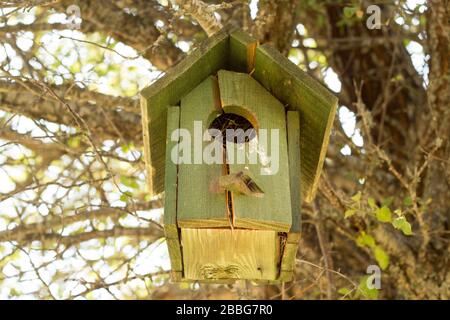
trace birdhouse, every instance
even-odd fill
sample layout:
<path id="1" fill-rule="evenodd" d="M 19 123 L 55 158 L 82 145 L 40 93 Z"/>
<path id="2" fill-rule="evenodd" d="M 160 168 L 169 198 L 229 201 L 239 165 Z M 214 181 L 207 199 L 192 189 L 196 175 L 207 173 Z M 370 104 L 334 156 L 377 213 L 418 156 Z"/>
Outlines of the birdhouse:
<path id="1" fill-rule="evenodd" d="M 145 157 L 149 191 L 154 195 L 164 192 L 164 225 L 174 281 L 226 282 L 245 279 L 268 283 L 291 281 L 300 237 L 300 215 L 301 199 L 310 202 L 316 191 L 337 104 L 335 96 L 269 45 L 259 45 L 257 41 L 242 31 L 223 30 L 205 41 L 189 55 L 153 84 L 142 91 L 141 98 Z"/>

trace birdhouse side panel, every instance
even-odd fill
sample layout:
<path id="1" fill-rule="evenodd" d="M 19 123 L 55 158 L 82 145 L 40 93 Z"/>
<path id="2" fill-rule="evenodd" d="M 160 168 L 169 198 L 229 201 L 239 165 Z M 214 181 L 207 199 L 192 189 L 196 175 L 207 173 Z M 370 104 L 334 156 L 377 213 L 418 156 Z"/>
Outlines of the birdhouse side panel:
<path id="1" fill-rule="evenodd" d="M 178 170 L 176 161 L 172 161 L 172 156 L 170 150 L 177 148 L 178 141 L 173 141 L 171 138 L 171 133 L 179 128 L 180 108 L 176 106 L 167 108 L 166 150 L 169 152 L 166 152 L 165 181 L 164 206 L 164 224 L 165 236 L 167 244 L 173 273 L 182 273 L 182 258 L 177 223 L 177 172 Z"/>
<path id="2" fill-rule="evenodd" d="M 301 232 L 301 206 L 300 173 L 300 126 L 299 111 L 288 111 L 286 115 L 288 138 L 288 153 L 291 197 L 292 215 L 292 225 L 286 237 L 282 251 L 280 270 L 279 281 L 292 281 L 295 267 L 295 260 L 298 248 Z"/>
<path id="3" fill-rule="evenodd" d="M 301 152 L 300 147 L 300 120 L 298 111 L 288 111 L 286 117 L 287 121 L 288 153 L 291 198 L 292 218 L 292 226 L 289 232 L 299 234 L 301 230 L 301 194 L 300 171 Z M 294 236 L 291 236 L 292 239 Z"/>

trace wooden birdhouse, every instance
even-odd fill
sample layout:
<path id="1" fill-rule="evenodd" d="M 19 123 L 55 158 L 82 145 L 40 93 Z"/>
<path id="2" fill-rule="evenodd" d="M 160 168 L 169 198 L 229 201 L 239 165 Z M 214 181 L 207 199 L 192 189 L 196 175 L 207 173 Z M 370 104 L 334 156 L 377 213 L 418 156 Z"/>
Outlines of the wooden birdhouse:
<path id="1" fill-rule="evenodd" d="M 172 280 L 178 281 L 228 282 L 239 278 L 265 282 L 290 281 L 292 277 L 300 234 L 300 216 L 301 198 L 308 202 L 313 199 L 322 167 L 338 100 L 329 91 L 270 46 L 261 44 L 242 31 L 225 30 L 209 38 L 199 47 L 152 85 L 143 90 L 141 99 L 146 167 L 148 171 L 148 184 L 150 192 L 155 195 L 164 192 L 164 225 L 172 269 Z"/>

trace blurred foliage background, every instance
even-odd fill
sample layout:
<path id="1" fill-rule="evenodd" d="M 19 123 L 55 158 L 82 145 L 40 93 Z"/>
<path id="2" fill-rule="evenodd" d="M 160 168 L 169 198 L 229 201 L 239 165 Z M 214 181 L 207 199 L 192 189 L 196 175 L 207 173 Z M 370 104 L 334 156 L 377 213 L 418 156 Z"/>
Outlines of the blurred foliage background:
<path id="1" fill-rule="evenodd" d="M 450 177 L 449 2 L 445 0 L 332 1 L 328 0 L 226 1 L 168 0 L 0 0 L 0 298 L 76 299 L 182 299 L 186 298 L 271 299 L 450 299 L 449 249 L 450 229 Z M 303 234 L 296 261 L 295 281 L 276 286 L 259 286 L 249 282 L 239 282 L 234 285 L 173 284 L 169 280 L 170 265 L 161 223 L 162 203 L 160 196 L 152 198 L 146 194 L 138 93 L 191 51 L 216 28 L 229 23 L 250 32 L 263 43 L 270 43 L 300 68 L 322 82 L 339 97 L 339 106 L 317 197 L 312 204 L 303 206 Z M 367 268 L 372 265 L 381 268 L 381 290 L 369 289 Z M 366 9 L 374 3 L 380 8 L 380 29 L 369 29 L 366 24 L 371 15 Z"/>

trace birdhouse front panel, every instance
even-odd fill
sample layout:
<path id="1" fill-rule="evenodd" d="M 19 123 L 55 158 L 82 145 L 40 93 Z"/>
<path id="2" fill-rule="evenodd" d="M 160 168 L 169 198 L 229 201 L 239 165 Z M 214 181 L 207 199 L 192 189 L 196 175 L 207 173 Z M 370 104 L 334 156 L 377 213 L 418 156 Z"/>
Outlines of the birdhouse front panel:
<path id="1" fill-rule="evenodd" d="M 178 134 L 168 132 L 172 139 L 178 139 L 177 149 L 170 149 L 170 162 L 177 156 L 177 186 L 176 223 L 180 229 L 184 276 L 187 280 L 232 279 L 276 280 L 278 276 L 277 268 L 280 264 L 280 248 L 283 238 L 277 233 L 291 230 L 292 216 L 286 129 L 286 115 L 284 106 L 258 83 L 247 74 L 220 70 L 217 75 L 208 78 L 181 99 Z M 220 136 L 213 140 L 211 130 L 215 130 Z M 251 126 L 241 128 L 238 121 Z M 246 137 L 239 137 L 239 129 L 243 133 Z"/>
<path id="2" fill-rule="evenodd" d="M 302 194 L 310 202 L 316 188 L 337 103 L 336 98 L 314 80 L 269 46 L 259 45 L 255 39 L 240 31 L 223 31 L 205 41 L 201 46 L 154 84 L 143 91 L 141 101 L 143 116 L 144 150 L 150 191 L 154 194 L 164 191 L 164 226 L 174 281 L 226 282 L 241 279 L 269 282 L 288 281 L 292 279 L 300 233 L 300 210 Z"/>
<path id="3" fill-rule="evenodd" d="M 208 78 L 181 100 L 180 129 L 186 132 L 187 139 L 191 139 L 190 148 L 179 152 L 183 158 L 178 168 L 178 192 L 177 219 L 179 227 L 218 227 L 229 226 L 239 228 L 270 229 L 285 232 L 290 230 L 292 213 L 290 199 L 289 171 L 287 158 L 286 117 L 283 105 L 247 74 L 220 70 L 217 76 Z M 237 115 L 246 119 L 252 124 L 255 134 L 249 141 L 238 143 L 226 139 L 227 127 L 220 128 L 222 136 L 225 140 L 221 156 L 217 159 L 219 163 L 210 163 L 207 158 L 210 154 L 208 147 L 212 143 L 203 139 L 214 120 L 224 115 L 228 116 Z M 259 197 L 246 194 L 246 186 L 241 190 L 233 190 L 228 197 L 224 190 L 220 192 L 212 190 L 221 176 L 237 174 L 242 171 L 263 191 Z M 181 141 L 180 146 L 189 146 Z M 186 139 L 183 135 L 180 139 Z"/>
<path id="4" fill-rule="evenodd" d="M 235 279 L 270 280 L 274 280 L 278 278 L 279 272 L 278 268 L 280 263 L 280 239 L 276 231 L 260 230 L 232 229 L 228 228 L 211 229 L 193 228 L 182 228 L 181 232 L 184 270 L 184 278 L 190 280 L 196 280 L 200 281 L 209 280 L 231 280 Z"/>

